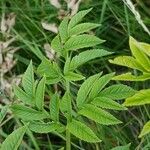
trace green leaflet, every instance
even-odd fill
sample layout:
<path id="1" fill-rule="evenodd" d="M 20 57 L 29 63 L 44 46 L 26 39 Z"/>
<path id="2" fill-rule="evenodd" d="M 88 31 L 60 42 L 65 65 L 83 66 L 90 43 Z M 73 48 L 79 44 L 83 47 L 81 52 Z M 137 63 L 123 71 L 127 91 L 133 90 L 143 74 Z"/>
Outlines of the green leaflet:
<path id="1" fill-rule="evenodd" d="M 90 93 L 89 94 L 89 99 L 92 100 L 96 97 L 97 97 L 101 90 L 107 85 L 114 75 L 114 73 L 110 73 L 110 74 L 105 75 L 99 78 L 93 86 Z"/>
<path id="2" fill-rule="evenodd" d="M 45 73 L 46 77 L 57 76 L 58 76 L 56 71 L 53 66 L 52 62 L 46 58 L 45 59 L 44 58 L 39 66 L 38 65 L 37 71 L 40 75 L 44 75 Z"/>
<path id="3" fill-rule="evenodd" d="M 71 121 L 68 125 L 67 123 L 67 128 L 70 132 L 71 133 L 82 140 L 84 140 L 84 141 L 93 143 L 97 142 L 101 142 L 101 141 L 89 127 L 82 123 L 78 121 L 73 119 L 72 122 Z"/>
<path id="4" fill-rule="evenodd" d="M 30 122 L 29 127 L 29 129 L 37 133 L 47 133 L 55 131 L 61 127 L 61 125 L 57 123 L 50 122 L 46 123 L 36 122 Z"/>
<path id="5" fill-rule="evenodd" d="M 37 70 L 38 73 L 43 76 L 44 74 L 46 77 L 46 83 L 52 84 L 55 83 L 59 82 L 61 79 L 61 73 L 57 64 L 55 63 L 53 63 L 49 60 L 45 58 L 46 59 L 43 59 L 41 64 L 39 66 Z"/>
<path id="6" fill-rule="evenodd" d="M 71 116 L 72 108 L 71 102 L 71 98 L 70 93 L 66 92 L 63 97 L 60 103 L 60 108 L 62 112 L 68 116 Z"/>
<path id="7" fill-rule="evenodd" d="M 150 121 L 148 121 L 144 126 L 142 129 L 141 134 L 140 132 L 139 138 L 141 138 L 147 134 L 150 133 Z"/>
<path id="8" fill-rule="evenodd" d="M 112 125 L 122 123 L 122 122 L 114 117 L 114 116 L 107 112 L 103 110 L 102 109 L 90 104 L 85 104 L 83 108 L 84 109 L 81 109 L 78 113 L 98 123 L 105 125 Z"/>
<path id="9" fill-rule="evenodd" d="M 36 106 L 39 110 L 43 110 L 44 104 L 44 100 L 45 86 L 45 84 L 46 80 L 45 75 L 41 80 L 37 86 L 35 100 L 36 98 Z"/>
<path id="10" fill-rule="evenodd" d="M 51 45 L 52 49 L 56 51 L 58 54 L 62 55 L 62 51 L 63 49 L 59 35 L 58 35 L 52 40 Z"/>
<path id="11" fill-rule="evenodd" d="M 62 77 L 60 76 L 56 77 L 53 77 L 55 78 L 49 77 L 47 77 L 46 80 L 46 84 L 55 84 L 61 81 L 62 79 Z"/>
<path id="12" fill-rule="evenodd" d="M 141 105 L 150 104 L 150 89 L 144 89 L 146 90 L 142 90 L 138 92 L 134 95 L 133 96 L 126 99 L 123 105 L 126 106 L 136 106 Z"/>
<path id="13" fill-rule="evenodd" d="M 83 48 L 91 47 L 95 46 L 104 42 L 104 40 L 102 40 L 99 38 L 93 35 L 84 34 L 82 35 L 74 36 L 72 37 L 65 43 L 64 48 L 65 51 L 76 50 Z"/>
<path id="14" fill-rule="evenodd" d="M 96 84 L 96 82 L 101 75 L 103 73 L 99 73 L 99 74 L 94 75 L 88 78 L 81 86 L 77 94 L 77 100 L 76 98 L 77 105 L 78 107 L 82 107 L 82 106 L 86 100 L 88 95 L 92 88 L 94 84 L 95 82 Z"/>
<path id="15" fill-rule="evenodd" d="M 124 99 L 133 95 L 137 92 L 136 91 L 130 87 L 126 85 L 120 84 L 115 84 L 117 85 L 113 85 L 106 88 L 102 91 L 100 92 L 99 96 L 102 97 L 100 96 L 104 97 L 102 96 L 112 99 L 117 100 Z"/>
<path id="16" fill-rule="evenodd" d="M 17 104 L 15 104 L 11 106 L 11 109 L 14 114 L 18 117 L 22 119 L 27 121 L 40 120 L 44 119 L 49 117 L 47 113 L 44 111 L 40 112 L 42 111 L 38 111 L 34 109 L 28 107 L 20 104 L 21 105 Z"/>
<path id="17" fill-rule="evenodd" d="M 66 74 L 69 72 L 71 59 L 69 56 L 66 60 L 64 67 L 63 73 Z"/>
<path id="18" fill-rule="evenodd" d="M 128 144 L 124 146 L 118 146 L 111 149 L 112 150 L 130 150 L 131 143 Z"/>
<path id="19" fill-rule="evenodd" d="M 61 40 L 62 43 L 65 43 L 68 37 L 68 23 L 69 19 L 68 18 L 64 18 L 59 27 L 59 33 Z"/>
<path id="20" fill-rule="evenodd" d="M 60 101 L 59 96 L 56 92 L 51 98 L 50 103 L 50 107 L 49 105 L 50 111 L 50 115 L 52 120 L 56 122 L 60 121 L 59 120 L 59 110 L 60 106 L 58 105 L 60 105 Z"/>
<path id="21" fill-rule="evenodd" d="M 140 63 L 134 58 L 130 56 L 120 56 L 118 57 L 117 57 L 113 60 L 109 60 L 110 63 L 122 66 L 128 67 L 134 69 L 136 69 L 143 72 L 147 72 L 147 70 L 140 64 L 142 63 Z"/>
<path id="22" fill-rule="evenodd" d="M 133 55 L 140 64 L 148 71 L 150 71 L 150 61 L 148 57 L 146 55 L 141 49 L 141 48 L 140 44 L 133 38 L 131 36 L 129 42 L 130 48 L 131 50 Z"/>
<path id="23" fill-rule="evenodd" d="M 25 93 L 20 87 L 16 86 L 14 86 L 14 92 L 18 99 L 22 101 L 23 103 L 28 104 L 34 106 L 35 102 L 33 98 L 33 96 L 31 96 Z"/>
<path id="24" fill-rule="evenodd" d="M 91 9 L 81 11 L 79 12 L 71 18 L 70 23 L 69 21 L 68 29 L 71 30 L 71 28 L 72 28 L 80 22 L 86 14 L 87 14 L 93 9 L 89 8 Z"/>
<path id="25" fill-rule="evenodd" d="M 126 110 L 128 109 L 118 103 L 114 101 L 110 98 L 106 97 L 103 97 L 99 96 L 101 97 L 96 97 L 91 103 L 96 106 L 98 106 L 102 108 L 116 110 Z"/>
<path id="26" fill-rule="evenodd" d="M 77 81 L 85 79 L 86 78 L 82 75 L 72 72 L 69 72 L 65 74 L 64 77 L 67 81 Z"/>
<path id="27" fill-rule="evenodd" d="M 1 146 L 1 150 L 17 150 L 22 141 L 24 135 L 27 129 L 27 125 L 24 126 L 19 128 L 11 133 L 5 140 L 2 144 Z"/>
<path id="28" fill-rule="evenodd" d="M 147 55 L 150 56 L 150 44 L 145 43 L 141 42 L 139 42 L 140 49 Z"/>
<path id="29" fill-rule="evenodd" d="M 79 24 L 72 28 L 69 32 L 69 36 L 76 35 L 86 32 L 90 31 L 91 30 L 100 26 L 100 24 L 90 23 L 83 23 Z"/>
<path id="30" fill-rule="evenodd" d="M 92 49 L 94 50 L 89 50 L 82 52 L 78 55 L 77 55 L 74 57 L 72 59 L 70 63 L 69 70 L 74 70 L 78 67 L 89 61 L 93 59 L 98 58 L 112 54 L 111 52 L 106 51 L 102 49 Z"/>
<path id="31" fill-rule="evenodd" d="M 5 117 L 7 113 L 8 107 L 9 106 L 4 106 L 1 108 L 0 115 L 0 125 L 1 123 Z"/>
<path id="32" fill-rule="evenodd" d="M 132 75 L 129 71 L 129 73 L 125 73 L 125 74 L 118 75 L 112 78 L 114 80 L 127 81 L 144 81 L 150 79 L 150 74 L 146 74 L 146 73 L 142 75 L 136 76 Z"/>
<path id="33" fill-rule="evenodd" d="M 28 67 L 23 76 L 22 81 L 22 85 L 26 93 L 28 93 L 28 95 L 33 96 L 34 94 L 34 87 L 35 89 L 34 84 L 34 75 L 32 61 L 31 61 Z"/>

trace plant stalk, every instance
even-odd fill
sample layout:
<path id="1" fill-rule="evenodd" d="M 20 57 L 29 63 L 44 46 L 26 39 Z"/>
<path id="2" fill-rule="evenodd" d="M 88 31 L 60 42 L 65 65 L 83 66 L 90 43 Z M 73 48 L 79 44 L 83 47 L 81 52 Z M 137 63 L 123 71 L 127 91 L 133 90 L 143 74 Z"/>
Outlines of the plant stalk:
<path id="1" fill-rule="evenodd" d="M 66 129 L 66 150 L 71 150 L 71 137 L 70 133 L 68 129 Z"/>

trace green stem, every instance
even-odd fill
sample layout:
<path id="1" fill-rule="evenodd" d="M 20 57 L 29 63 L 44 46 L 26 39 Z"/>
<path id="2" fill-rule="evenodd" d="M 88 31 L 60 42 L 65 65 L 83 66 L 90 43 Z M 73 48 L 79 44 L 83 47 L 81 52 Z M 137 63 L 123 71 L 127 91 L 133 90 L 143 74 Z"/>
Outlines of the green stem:
<path id="1" fill-rule="evenodd" d="M 68 129 L 66 129 L 66 150 L 71 150 L 71 135 Z M 69 81 L 66 81 L 66 90 L 67 92 L 70 93 L 70 84 Z M 67 117 L 67 124 L 70 123 L 71 120 L 71 117 L 69 113 Z M 71 113 L 71 112 L 70 112 Z"/>
<path id="2" fill-rule="evenodd" d="M 68 129 L 66 129 L 66 150 L 71 150 L 71 137 L 70 133 Z"/>

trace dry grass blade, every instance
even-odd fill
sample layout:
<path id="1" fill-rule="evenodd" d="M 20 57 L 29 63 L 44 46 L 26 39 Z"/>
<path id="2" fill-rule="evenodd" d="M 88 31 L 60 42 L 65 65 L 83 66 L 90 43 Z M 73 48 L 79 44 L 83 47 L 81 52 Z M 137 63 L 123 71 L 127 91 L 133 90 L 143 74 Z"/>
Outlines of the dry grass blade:
<path id="1" fill-rule="evenodd" d="M 147 32 L 150 36 L 150 31 L 149 30 L 146 26 L 141 18 L 140 14 L 139 13 L 135 8 L 132 2 L 130 1 L 132 0 L 123 0 L 123 1 L 131 11 L 134 15 L 139 24 L 141 25 L 145 32 Z"/>
<path id="2" fill-rule="evenodd" d="M 54 33 L 58 33 L 58 28 L 55 23 L 53 23 L 41 22 L 43 28 L 46 30 L 50 31 Z"/>

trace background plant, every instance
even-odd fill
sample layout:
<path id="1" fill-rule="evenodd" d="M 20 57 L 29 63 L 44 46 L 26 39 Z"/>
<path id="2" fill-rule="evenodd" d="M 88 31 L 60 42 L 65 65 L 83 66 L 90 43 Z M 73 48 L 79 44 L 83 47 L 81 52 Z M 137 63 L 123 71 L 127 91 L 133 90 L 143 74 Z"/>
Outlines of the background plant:
<path id="1" fill-rule="evenodd" d="M 132 81 L 145 81 L 149 79 L 150 79 L 150 58 L 149 60 L 150 52 L 150 45 L 146 43 L 136 41 L 134 38 L 130 37 L 129 43 L 131 51 L 133 56 L 120 56 L 114 59 L 115 60 L 110 60 L 111 63 L 127 67 L 134 69 L 134 71 L 132 72 L 125 73 L 114 77 L 113 79 L 115 80 Z M 124 106 L 135 106 L 149 104 L 150 102 L 149 97 L 150 99 L 149 94 L 150 90 L 148 89 L 143 89 L 145 90 L 141 90 L 133 96 L 126 99 L 124 103 Z M 150 125 L 149 120 L 144 126 L 139 136 L 140 138 L 150 132 L 149 123 Z"/>

